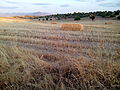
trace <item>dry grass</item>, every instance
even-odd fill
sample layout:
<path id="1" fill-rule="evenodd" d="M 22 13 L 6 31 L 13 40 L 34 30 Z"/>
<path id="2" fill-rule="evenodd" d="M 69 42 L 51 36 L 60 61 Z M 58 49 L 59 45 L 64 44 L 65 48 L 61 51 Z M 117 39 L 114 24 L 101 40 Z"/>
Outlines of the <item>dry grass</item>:
<path id="1" fill-rule="evenodd" d="M 45 21 L 41 21 L 41 23 L 48 23 Z"/>
<path id="2" fill-rule="evenodd" d="M 18 86 L 20 89 L 19 84 L 21 85 L 24 84 L 30 80 L 34 79 L 33 78 L 31 74 L 32 71 L 37 68 L 41 68 L 41 69 L 45 68 L 49 66 L 50 68 L 49 64 L 41 60 L 40 61 L 39 55 L 35 55 L 35 51 L 34 53 L 34 55 L 32 51 L 26 50 L 22 48 L 12 47 L 4 46 L 0 46 L 0 68 L 1 66 L 0 71 L 0 88 L 3 89 L 8 89 L 6 90 L 10 89 L 15 90 L 15 86 L 16 87 Z"/>
<path id="3" fill-rule="evenodd" d="M 112 22 L 105 22 L 106 25 L 112 24 Z"/>
<path id="4" fill-rule="evenodd" d="M 42 60 L 42 55 L 38 54 L 40 53 L 33 50 L 30 50 L 22 48 L 15 47 L 1 46 L 0 47 L 0 68 L 1 66 L 0 73 L 0 88 L 3 89 L 7 90 L 10 89 L 15 90 L 15 88 L 22 89 L 33 89 L 47 90 L 52 89 L 50 90 L 57 89 L 55 90 L 74 89 L 91 90 L 95 89 L 99 90 L 104 89 L 116 90 L 119 88 L 120 82 L 120 66 L 120 62 L 118 61 L 94 61 L 88 60 L 85 58 L 84 57 L 77 60 L 71 59 L 61 60 L 57 62 L 54 62 L 53 60 L 53 64 L 46 61 Z"/>
<path id="5" fill-rule="evenodd" d="M 62 27 L 63 30 L 67 30 L 70 31 L 68 30 L 77 31 L 83 31 L 84 27 L 82 24 L 63 24 Z"/>
<path id="6" fill-rule="evenodd" d="M 105 26 L 105 25 L 85 25 L 85 27 L 94 28 L 101 28 L 105 29 L 110 28 Z"/>
<path id="7" fill-rule="evenodd" d="M 51 22 L 51 24 L 57 24 L 57 22 Z"/>
<path id="8" fill-rule="evenodd" d="M 22 22 L 29 21 L 31 20 L 18 18 L 8 17 L 0 17 L 0 21 L 5 22 Z"/>
<path id="9" fill-rule="evenodd" d="M 120 44 L 119 37 L 120 39 L 119 30 L 119 24 L 118 22 L 111 25 L 105 25 L 103 21 L 99 22 L 95 21 L 86 24 L 82 23 L 85 27 L 84 32 L 71 31 L 66 31 L 62 30 L 60 25 L 64 23 L 59 22 L 59 24 L 51 25 L 51 23 L 47 22 L 44 24 L 36 22 L 18 22 L 20 23 L 14 22 L 0 22 L 0 90 L 17 90 L 15 89 L 22 90 L 108 90 L 119 90 L 120 88 Z"/>

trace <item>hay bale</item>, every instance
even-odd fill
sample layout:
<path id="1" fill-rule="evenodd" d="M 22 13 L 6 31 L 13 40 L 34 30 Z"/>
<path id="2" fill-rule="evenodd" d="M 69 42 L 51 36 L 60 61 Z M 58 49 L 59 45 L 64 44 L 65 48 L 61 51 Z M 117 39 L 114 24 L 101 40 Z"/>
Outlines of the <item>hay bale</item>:
<path id="1" fill-rule="evenodd" d="M 83 31 L 84 27 L 82 24 L 63 24 L 62 26 L 62 30 L 66 30 L 77 31 Z"/>
<path id="2" fill-rule="evenodd" d="M 105 22 L 106 25 L 112 24 L 112 22 Z"/>

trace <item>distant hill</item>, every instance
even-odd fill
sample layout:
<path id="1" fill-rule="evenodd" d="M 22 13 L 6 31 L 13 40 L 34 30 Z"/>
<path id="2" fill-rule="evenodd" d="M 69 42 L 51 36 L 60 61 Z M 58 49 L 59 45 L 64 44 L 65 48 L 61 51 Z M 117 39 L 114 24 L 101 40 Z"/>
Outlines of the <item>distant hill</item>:
<path id="1" fill-rule="evenodd" d="M 49 13 L 41 12 L 34 12 L 32 13 L 0 13 L 0 17 L 6 17 L 19 16 L 42 16 L 51 15 Z"/>

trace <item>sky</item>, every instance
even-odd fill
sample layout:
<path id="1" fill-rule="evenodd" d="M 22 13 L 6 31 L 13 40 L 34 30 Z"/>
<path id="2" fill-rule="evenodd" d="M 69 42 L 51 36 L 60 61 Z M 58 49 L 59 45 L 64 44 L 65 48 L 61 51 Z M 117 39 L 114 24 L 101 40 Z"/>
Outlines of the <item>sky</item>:
<path id="1" fill-rule="evenodd" d="M 25 13 L 32 12 L 44 12 L 53 14 L 58 13 L 66 13 L 79 12 L 83 12 L 100 11 L 105 11 L 105 10 L 109 11 L 120 10 L 120 0 L 0 0 L 0 13 L 14 13 L 12 12 L 19 13 L 23 13 L 27 12 Z"/>

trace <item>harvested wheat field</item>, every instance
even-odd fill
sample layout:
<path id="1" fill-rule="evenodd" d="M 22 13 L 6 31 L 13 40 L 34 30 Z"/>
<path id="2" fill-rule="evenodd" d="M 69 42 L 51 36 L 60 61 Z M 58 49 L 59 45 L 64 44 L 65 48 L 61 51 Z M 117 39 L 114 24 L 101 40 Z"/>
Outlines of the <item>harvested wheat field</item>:
<path id="1" fill-rule="evenodd" d="M 51 25 L 50 21 L 45 23 L 33 21 L 11 22 L 13 21 L 5 22 L 2 19 L 0 22 L 0 90 L 120 90 L 120 21 L 111 20 L 112 24 L 105 25 L 106 20 L 97 20 L 93 22 L 91 21 L 74 21 L 70 24 L 83 24 L 84 27 L 84 31 L 69 30 L 69 25 L 66 32 L 62 28 L 62 24 L 68 24 L 68 22 L 63 22 L 61 21 Z"/>
<path id="2" fill-rule="evenodd" d="M 20 22 L 31 21 L 28 19 L 24 19 L 11 17 L 0 17 L 0 21 L 7 22 Z"/>

